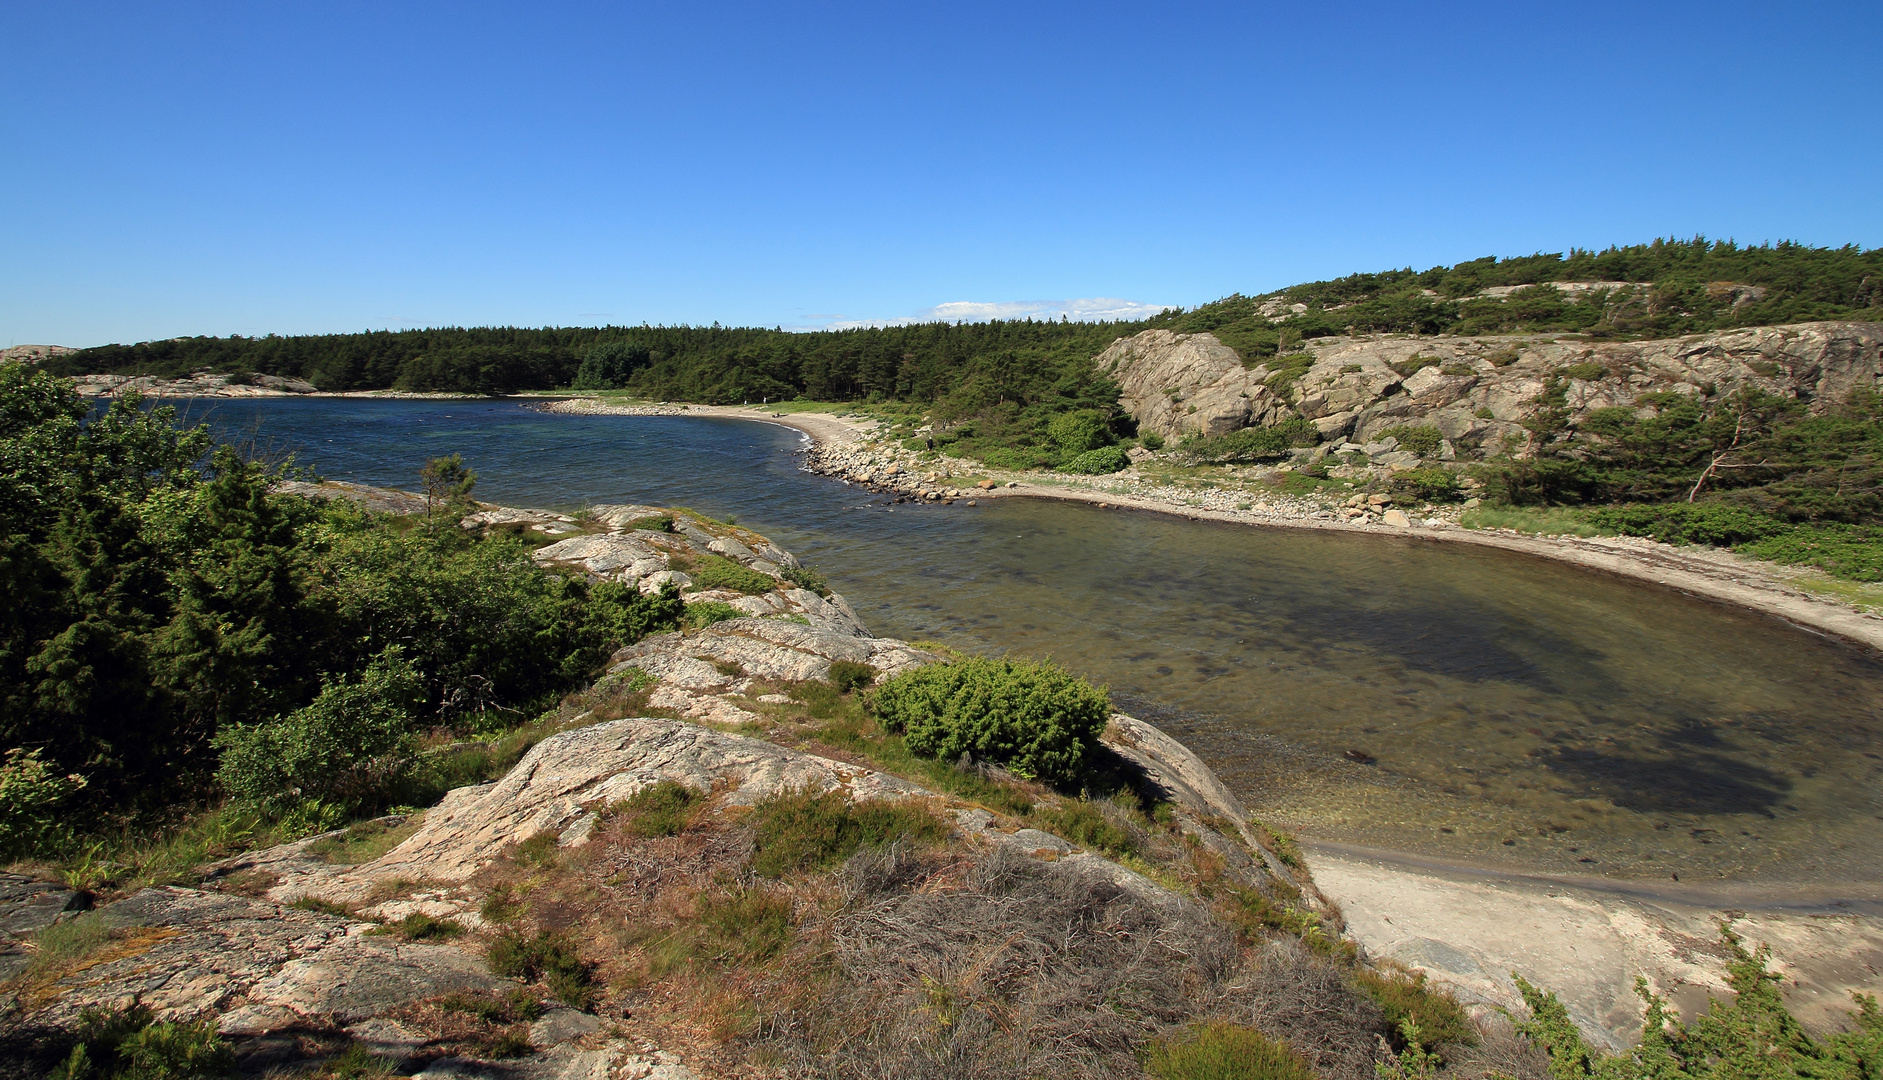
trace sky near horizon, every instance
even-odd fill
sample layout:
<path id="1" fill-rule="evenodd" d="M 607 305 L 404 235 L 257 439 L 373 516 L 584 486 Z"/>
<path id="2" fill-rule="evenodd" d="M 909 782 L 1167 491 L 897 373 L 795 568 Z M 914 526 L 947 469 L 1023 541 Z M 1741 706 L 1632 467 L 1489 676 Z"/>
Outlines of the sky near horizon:
<path id="1" fill-rule="evenodd" d="M 1883 3 L 990 4 L 25 3 L 0 4 L 0 343 L 89 345 L 199 334 L 284 334 L 445 325 L 729 324 L 804 328 L 926 318 L 1126 315 L 1355 272 L 1690 236 L 1883 247 Z"/>

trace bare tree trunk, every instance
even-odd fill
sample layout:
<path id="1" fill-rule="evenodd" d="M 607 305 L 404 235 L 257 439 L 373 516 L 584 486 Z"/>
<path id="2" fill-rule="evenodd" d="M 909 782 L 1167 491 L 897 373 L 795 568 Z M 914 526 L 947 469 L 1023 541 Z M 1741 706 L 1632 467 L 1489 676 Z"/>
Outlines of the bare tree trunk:
<path id="1" fill-rule="evenodd" d="M 1708 466 L 1702 473 L 1690 491 L 1686 501 L 1690 504 L 1694 502 L 1703 485 L 1721 466 L 1722 461 L 1740 444 L 1746 416 L 1742 413 L 1736 421 L 1734 438 L 1727 448 L 1714 455 Z"/>

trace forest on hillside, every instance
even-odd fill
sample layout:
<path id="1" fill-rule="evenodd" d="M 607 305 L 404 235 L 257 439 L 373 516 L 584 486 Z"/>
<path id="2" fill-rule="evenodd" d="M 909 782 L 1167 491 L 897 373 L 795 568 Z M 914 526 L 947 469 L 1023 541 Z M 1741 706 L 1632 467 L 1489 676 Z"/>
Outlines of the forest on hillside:
<path id="1" fill-rule="evenodd" d="M 1027 321 L 919 325 L 807 332 L 732 327 L 455 328 L 281 337 L 195 337 L 84 349 L 47 361 L 54 374 L 114 373 L 177 376 L 201 370 L 301 377 L 328 391 L 380 389 L 490 393 L 561 389 L 627 389 L 647 398 L 715 403 L 798 397 L 829 401 L 901 401 L 936 406 L 945 417 L 968 417 L 989 409 L 1085 409 L 1108 393 L 1089 373 L 1089 359 L 1116 338 L 1153 327 L 1213 332 L 1252 365 L 1306 339 L 1348 333 L 1476 334 L 1530 331 L 1578 333 L 1594 339 L 1645 338 L 1819 319 L 1883 319 L 1883 248 L 1822 248 L 1790 243 L 1753 246 L 1697 238 L 1588 251 L 1483 259 L 1421 271 L 1409 268 L 1302 284 L 1260 296 L 1233 295 L 1188 311 L 1174 309 L 1140 322 L 1090 323 Z M 1565 292 L 1543 286 L 1558 282 L 1607 282 L 1614 286 Z M 1488 297 L 1484 289 L 1516 289 Z"/>

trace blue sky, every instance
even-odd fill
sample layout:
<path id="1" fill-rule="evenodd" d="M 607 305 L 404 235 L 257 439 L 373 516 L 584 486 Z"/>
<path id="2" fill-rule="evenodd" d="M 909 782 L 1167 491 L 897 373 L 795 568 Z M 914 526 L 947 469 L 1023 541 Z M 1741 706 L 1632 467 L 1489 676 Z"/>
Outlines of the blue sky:
<path id="1" fill-rule="evenodd" d="M 1872 3 L 996 4 L 96 4 L 0 3 L 0 342 L 82 345 L 193 334 L 294 333 L 459 324 L 711 323 L 806 326 L 948 314 L 1183 305 L 1351 272 L 1689 235 L 1883 246 L 1883 5 Z"/>

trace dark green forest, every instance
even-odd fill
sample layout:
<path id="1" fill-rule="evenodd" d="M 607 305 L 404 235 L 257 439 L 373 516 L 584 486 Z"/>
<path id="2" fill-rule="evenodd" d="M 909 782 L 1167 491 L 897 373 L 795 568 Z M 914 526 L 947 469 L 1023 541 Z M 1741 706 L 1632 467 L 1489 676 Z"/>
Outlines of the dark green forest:
<path id="1" fill-rule="evenodd" d="M 283 337 L 200 337 L 91 348 L 56 358 L 46 366 L 59 375 L 106 372 L 175 376 L 202 370 L 300 377 L 327 391 L 386 389 L 488 393 L 561 389 L 627 389 L 649 398 L 723 404 L 770 397 L 839 401 L 897 401 L 942 405 L 946 415 L 967 416 L 992 405 L 1085 404 L 1104 389 L 1087 381 L 1088 359 L 1118 337 L 1153 327 L 1214 332 L 1252 364 L 1301 339 L 1347 333 L 1473 334 L 1524 331 L 1572 332 L 1603 339 L 1657 337 L 1735 327 L 1821 319 L 1883 318 L 1883 248 L 1818 248 L 1792 243 L 1752 246 L 1694 238 L 1602 250 L 1483 259 L 1420 271 L 1408 268 L 1302 284 L 1254 298 L 1236 295 L 1187 311 L 1171 310 L 1146 321 L 1095 324 L 1033 321 L 945 324 L 808 332 L 729 327 L 457 328 Z M 1550 288 L 1500 298 L 1478 297 L 1483 289 L 1563 281 L 1606 281 L 1642 286 L 1566 297 Z M 1305 305 L 1306 311 L 1276 322 L 1259 311 L 1267 301 Z"/>

